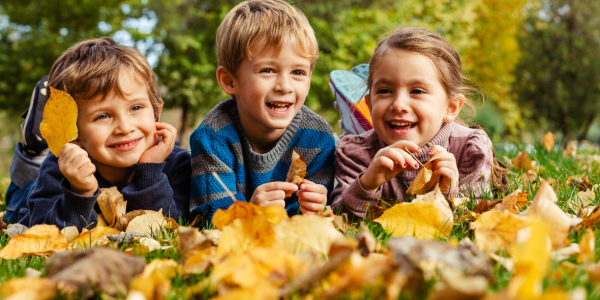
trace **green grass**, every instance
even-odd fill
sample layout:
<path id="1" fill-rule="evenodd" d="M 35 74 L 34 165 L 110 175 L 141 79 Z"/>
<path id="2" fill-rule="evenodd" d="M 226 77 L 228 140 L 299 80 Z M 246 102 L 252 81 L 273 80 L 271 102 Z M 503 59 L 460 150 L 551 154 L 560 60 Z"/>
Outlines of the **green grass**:
<path id="1" fill-rule="evenodd" d="M 600 153 L 597 149 L 586 149 L 578 152 L 582 159 L 564 158 L 561 152 L 553 151 L 549 153 L 539 145 L 527 147 L 523 145 L 509 149 L 497 149 L 499 158 L 505 157 L 513 158 L 518 151 L 527 150 L 531 159 L 537 161 L 540 166 L 539 176 L 545 179 L 554 179 L 555 183 L 553 187 L 558 197 L 558 205 L 565 211 L 576 214 L 568 209 L 569 201 L 576 201 L 577 187 L 566 184 L 568 178 L 573 175 L 585 175 L 593 184 L 600 183 L 600 159 L 594 160 L 594 156 Z M 578 288 L 584 288 L 587 293 L 588 299 L 600 299 L 600 288 L 590 282 L 587 277 L 587 271 L 578 265 L 575 256 L 567 260 L 577 266 L 573 269 L 565 269 L 555 262 L 551 263 L 549 273 L 553 276 L 547 276 L 544 282 L 544 289 L 558 288 L 568 291 Z M 31 268 L 42 271 L 46 258 L 30 257 L 13 260 L 1 260 L 0 265 L 0 282 L 4 282 L 12 278 L 24 276 L 26 268 Z M 188 299 L 188 289 L 198 284 L 209 274 L 210 270 L 204 274 L 179 276 L 172 279 L 172 288 L 166 299 Z M 493 275 L 490 281 L 489 292 L 506 289 L 513 273 L 490 260 L 492 265 Z M 522 172 L 512 169 L 509 178 L 512 191 L 518 187 L 529 193 L 528 199 L 532 200 L 538 188 L 538 184 L 524 185 L 521 180 Z M 460 225 L 455 225 L 448 240 L 461 240 L 467 237 L 474 241 L 474 235 L 467 222 Z M 364 287 L 356 291 L 341 297 L 341 299 L 361 299 L 376 298 L 382 291 L 375 291 L 370 287 Z M 168 258 L 181 262 L 181 258 L 175 249 L 156 251 L 143 255 L 148 263 L 153 259 Z M 379 224 L 367 220 L 366 225 L 372 231 L 378 242 L 385 246 L 390 237 Z M 568 236 L 569 242 L 578 243 L 584 233 L 583 229 L 572 229 Z M 595 262 L 600 258 L 600 230 L 594 229 L 596 237 Z M 205 299 L 215 296 L 214 292 L 206 290 L 194 296 L 199 299 Z M 485 192 L 483 199 L 495 200 L 504 198 L 503 194 L 493 195 Z M 427 299 L 427 292 L 413 295 L 415 299 Z M 348 236 L 353 236 L 358 232 L 357 226 L 344 234 Z M 7 236 L 1 235 L 0 240 L 0 245 L 4 246 L 8 241 Z M 430 291 L 434 283 L 426 283 L 426 291 Z M 292 295 L 289 299 L 302 299 L 301 295 Z M 595 205 L 600 204 L 600 195 L 596 195 Z M 476 204 L 473 200 L 467 207 L 471 210 Z M 171 238 L 176 238 L 176 232 L 171 232 Z"/>

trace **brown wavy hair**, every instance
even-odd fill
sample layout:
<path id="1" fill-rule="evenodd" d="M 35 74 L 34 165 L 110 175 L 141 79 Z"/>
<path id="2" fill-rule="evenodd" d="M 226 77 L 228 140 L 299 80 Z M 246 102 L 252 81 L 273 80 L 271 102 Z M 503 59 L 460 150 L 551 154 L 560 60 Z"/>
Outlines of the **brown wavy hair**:
<path id="1" fill-rule="evenodd" d="M 117 44 L 114 40 L 108 37 L 82 41 L 70 48 L 60 56 L 51 68 L 48 84 L 54 88 L 68 93 L 75 99 L 91 100 L 97 97 L 105 98 L 114 91 L 118 96 L 125 97 L 119 82 L 119 75 L 122 70 L 129 72 L 135 80 L 147 86 L 149 98 L 154 110 L 155 120 L 158 121 L 159 108 L 163 105 L 155 75 L 147 60 L 137 49 Z"/>

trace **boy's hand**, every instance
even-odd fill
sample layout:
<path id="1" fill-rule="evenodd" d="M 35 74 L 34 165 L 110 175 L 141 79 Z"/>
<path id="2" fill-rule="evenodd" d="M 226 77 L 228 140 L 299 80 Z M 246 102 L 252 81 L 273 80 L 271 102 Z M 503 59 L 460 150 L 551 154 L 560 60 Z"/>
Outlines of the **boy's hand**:
<path id="1" fill-rule="evenodd" d="M 155 135 L 163 137 L 161 141 L 154 146 L 145 151 L 140 158 L 139 163 L 162 163 L 171 153 L 174 147 L 176 139 L 177 133 L 177 129 L 171 125 L 167 123 L 161 122 L 155 122 L 157 131 Z"/>
<path id="2" fill-rule="evenodd" d="M 79 145 L 75 143 L 66 143 L 61 150 L 60 156 L 58 160 L 59 168 L 61 172 L 69 182 L 71 187 L 71 191 L 78 195 L 86 197 L 93 196 L 98 188 L 98 182 L 94 175 L 96 168 L 88 156 L 88 153 Z"/>
<path id="3" fill-rule="evenodd" d="M 278 205 L 285 209 L 285 197 L 286 191 L 295 191 L 299 188 L 295 184 L 287 182 L 271 182 L 259 186 L 256 189 L 249 202 L 261 206 Z"/>
<path id="4" fill-rule="evenodd" d="M 300 186 L 300 190 L 296 193 L 298 197 L 298 201 L 300 205 L 300 211 L 304 214 L 315 214 L 324 210 L 324 208 L 327 202 L 327 189 L 324 185 L 316 184 L 308 180 L 304 179 Z"/>
<path id="5" fill-rule="evenodd" d="M 397 175 L 400 172 L 406 169 L 416 169 L 420 166 L 415 159 L 403 149 L 408 149 L 419 154 L 421 150 L 415 143 L 408 141 L 399 141 L 385 148 L 383 148 L 378 151 L 367 169 L 359 179 L 361 185 L 366 191 L 373 192 L 377 190 L 381 185 L 387 182 Z"/>
<path id="6" fill-rule="evenodd" d="M 445 193 L 455 189 L 457 187 L 459 175 L 455 158 L 453 154 L 446 151 L 446 149 L 438 145 L 433 145 L 430 149 L 428 153 L 429 156 L 433 156 L 438 153 L 441 155 L 434 162 L 433 169 L 433 173 L 437 175 L 441 175 L 442 179 L 440 182 L 440 190 Z"/>

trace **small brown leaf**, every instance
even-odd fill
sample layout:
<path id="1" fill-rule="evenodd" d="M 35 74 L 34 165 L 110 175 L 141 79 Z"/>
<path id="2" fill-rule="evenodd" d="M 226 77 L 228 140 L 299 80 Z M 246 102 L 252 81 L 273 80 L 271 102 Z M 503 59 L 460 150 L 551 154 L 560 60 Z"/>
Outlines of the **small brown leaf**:
<path id="1" fill-rule="evenodd" d="M 287 174 L 286 181 L 294 184 L 298 186 L 300 185 L 306 174 L 306 162 L 304 158 L 294 150 L 293 150 L 290 168 Z M 286 192 L 286 197 L 291 197 L 294 192 Z"/>
<path id="2" fill-rule="evenodd" d="M 102 212 L 104 218 L 108 224 L 108 227 L 113 227 L 118 220 L 125 214 L 126 210 L 127 201 L 124 201 L 123 196 L 118 190 L 116 186 L 109 188 L 102 188 L 100 194 L 97 199 L 97 202 Z"/>
<path id="3" fill-rule="evenodd" d="M 527 153 L 527 151 L 522 151 L 524 152 L 519 152 L 516 157 L 511 160 L 512 164 L 515 168 L 515 169 L 525 171 L 529 170 L 533 170 L 533 164 Z"/>
<path id="4" fill-rule="evenodd" d="M 555 143 L 555 139 L 556 139 L 555 135 L 551 132 L 550 131 L 546 133 L 542 139 L 542 144 L 546 149 L 549 153 L 551 151 Z"/>
<path id="5" fill-rule="evenodd" d="M 439 153 L 431 158 L 421 169 L 409 187 L 407 193 L 411 195 L 417 195 L 424 194 L 430 191 L 440 180 L 441 176 L 433 174 L 433 161 L 439 158 Z"/>
<path id="6" fill-rule="evenodd" d="M 493 201 L 489 200 L 483 200 L 479 202 L 473 210 L 473 212 L 480 214 L 484 213 L 491 210 L 497 205 L 503 202 L 501 201 L 503 200 L 497 200 Z"/>
<path id="7" fill-rule="evenodd" d="M 330 206 L 327 205 L 325 208 L 325 210 L 317 213 L 317 215 L 324 217 L 330 217 L 335 216 Z"/>

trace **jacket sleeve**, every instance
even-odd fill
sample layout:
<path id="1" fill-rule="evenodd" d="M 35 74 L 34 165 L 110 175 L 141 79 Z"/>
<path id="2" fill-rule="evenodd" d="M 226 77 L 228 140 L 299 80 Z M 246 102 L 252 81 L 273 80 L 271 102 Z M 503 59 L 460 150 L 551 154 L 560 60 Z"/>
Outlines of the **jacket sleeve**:
<path id="1" fill-rule="evenodd" d="M 361 142 L 362 138 L 355 136 L 345 136 L 340 143 L 335 155 L 335 177 L 337 181 L 337 185 L 332 193 L 332 208 L 334 212 L 349 212 L 361 218 L 365 218 L 366 208 L 367 205 L 377 205 L 381 196 L 382 192 L 381 188 L 373 192 L 366 191 L 361 185 L 359 179 L 369 166 L 371 158 L 369 157 L 368 150 L 369 146 Z"/>
<path id="2" fill-rule="evenodd" d="M 204 126 L 196 129 L 190 138 L 190 144 L 192 151 L 192 163 L 190 198 L 190 207 L 192 220 L 198 215 L 202 216 L 204 225 L 211 222 L 213 214 L 219 209 L 226 209 L 233 204 L 233 200 L 213 175 L 212 172 L 216 172 L 225 185 L 234 195 L 237 201 L 247 201 L 244 195 L 237 190 L 237 182 L 236 173 L 245 172 L 244 166 L 236 163 L 236 158 L 228 146 L 227 142 L 224 138 L 219 136 L 209 126 Z"/>
<path id="3" fill-rule="evenodd" d="M 459 192 L 474 199 L 478 199 L 490 189 L 490 183 L 492 166 L 493 154 L 490 141 L 486 134 L 481 130 L 476 130 L 469 138 L 465 146 L 462 151 L 461 159 L 458 163 L 458 169 L 460 178 L 459 187 Z"/>
<path id="4" fill-rule="evenodd" d="M 163 163 L 139 163 L 135 165 L 135 173 L 130 183 L 121 190 L 125 200 L 127 200 L 127 211 L 142 209 L 158 211 L 162 209 L 163 214 L 176 220 L 181 217 L 184 221 L 189 218 L 189 197 L 191 169 L 191 161 L 189 153 L 177 146 Z"/>
<path id="5" fill-rule="evenodd" d="M 27 220 L 29 224 L 24 224 L 30 227 L 37 224 L 52 224 L 61 228 L 71 226 L 75 226 L 80 230 L 85 227 L 92 228 L 97 224 L 98 216 L 94 208 L 97 198 L 100 193 L 99 188 L 94 195 L 89 197 L 83 197 L 74 193 L 70 189 L 70 183 L 62 174 L 58 166 L 58 159 L 52 154 L 49 155 L 41 166 L 36 185 L 28 199 L 27 205 L 28 211 L 26 215 L 22 220 Z"/>

